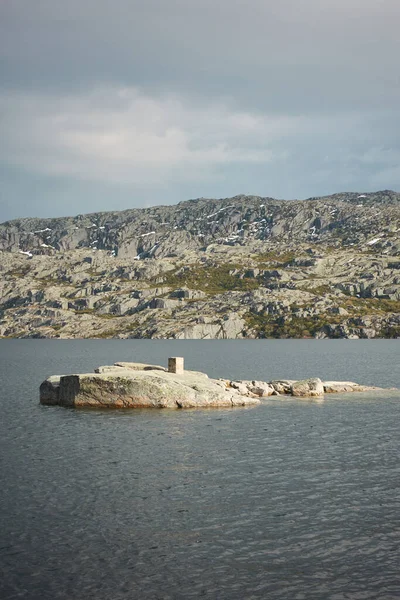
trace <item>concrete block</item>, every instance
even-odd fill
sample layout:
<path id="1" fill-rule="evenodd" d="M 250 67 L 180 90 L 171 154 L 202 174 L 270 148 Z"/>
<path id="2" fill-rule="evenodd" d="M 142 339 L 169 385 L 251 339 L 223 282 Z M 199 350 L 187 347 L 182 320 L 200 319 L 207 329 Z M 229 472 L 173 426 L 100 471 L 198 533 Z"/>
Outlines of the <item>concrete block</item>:
<path id="1" fill-rule="evenodd" d="M 184 358 L 182 357 L 170 357 L 168 360 L 168 372 L 178 374 L 183 374 L 184 372 Z"/>

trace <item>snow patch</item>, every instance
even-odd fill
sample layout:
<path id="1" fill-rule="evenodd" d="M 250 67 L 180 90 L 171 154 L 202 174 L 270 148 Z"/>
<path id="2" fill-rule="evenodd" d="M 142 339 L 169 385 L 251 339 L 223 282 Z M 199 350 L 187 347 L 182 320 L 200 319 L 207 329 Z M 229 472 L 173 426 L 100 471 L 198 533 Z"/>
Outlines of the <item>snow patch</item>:
<path id="1" fill-rule="evenodd" d="M 382 238 L 383 237 L 379 237 L 375 238 L 367 242 L 367 245 L 373 245 L 380 241 Z"/>
<path id="2" fill-rule="evenodd" d="M 228 206 L 221 208 L 217 211 L 216 212 L 206 216 L 208 217 L 206 218 L 210 218 L 215 216 L 222 212 L 223 212 L 234 206 L 235 205 L 228 205 Z"/>

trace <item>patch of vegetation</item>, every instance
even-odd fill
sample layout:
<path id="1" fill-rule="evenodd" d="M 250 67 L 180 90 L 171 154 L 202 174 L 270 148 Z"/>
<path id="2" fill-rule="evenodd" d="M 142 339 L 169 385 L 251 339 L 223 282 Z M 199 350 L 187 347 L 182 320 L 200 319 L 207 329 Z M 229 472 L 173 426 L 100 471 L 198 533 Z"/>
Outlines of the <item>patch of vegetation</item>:
<path id="1" fill-rule="evenodd" d="M 186 287 L 203 291 L 210 295 L 219 294 L 228 291 L 245 291 L 257 289 L 260 284 L 256 279 L 247 277 L 241 278 L 237 275 L 229 273 L 236 269 L 244 269 L 241 265 L 227 263 L 215 266 L 202 266 L 197 264 L 189 266 L 189 269 L 176 269 L 165 274 L 163 284 L 174 289 L 181 287 Z M 157 283 L 153 287 L 161 285 Z"/>
<path id="2" fill-rule="evenodd" d="M 64 286 L 75 287 L 74 285 L 67 281 L 62 279 L 54 278 L 47 276 L 48 277 L 36 278 L 36 282 L 39 284 L 42 289 L 49 286 Z"/>
<path id="3" fill-rule="evenodd" d="M 352 296 L 347 296 L 347 298 L 343 301 L 342 306 L 347 309 L 352 309 L 365 314 L 377 314 L 396 313 L 400 313 L 400 301 L 377 298 L 359 298 Z"/>
<path id="4" fill-rule="evenodd" d="M 29 268 L 24 268 L 26 269 L 23 269 L 8 271 L 6 274 L 11 277 L 18 278 L 23 278 L 28 274 L 30 270 Z"/>
<path id="5" fill-rule="evenodd" d="M 330 286 L 327 284 L 323 284 L 321 285 L 316 287 L 308 288 L 309 289 L 307 290 L 316 295 L 323 296 L 327 294 L 332 291 Z"/>
<path id="6" fill-rule="evenodd" d="M 283 267 L 289 266 L 296 257 L 295 253 L 290 251 L 281 253 L 274 252 L 269 252 L 255 255 L 254 259 L 257 264 L 258 268 L 267 268 L 271 266 L 271 263 L 276 264 Z"/>
<path id="7" fill-rule="evenodd" d="M 137 321 L 132 321 L 129 323 L 120 323 L 120 327 L 106 330 L 93 335 L 94 338 L 104 339 L 117 337 L 119 334 L 123 334 L 132 332 L 136 332 L 140 325 L 141 329 L 146 326 L 146 321 L 148 321 L 152 318 L 149 316 L 145 322 L 141 324 Z M 119 316 L 107 315 L 97 315 L 103 317 L 112 319 L 113 317 L 119 318 Z"/>
<path id="8" fill-rule="evenodd" d="M 312 337 L 326 325 L 333 325 L 340 324 L 342 320 L 340 316 L 336 315 L 318 315 L 307 317 L 293 317 L 290 319 L 268 315 L 266 316 L 249 313 L 245 318 L 246 323 L 248 327 L 255 331 L 258 338 L 308 338 Z"/>
<path id="9" fill-rule="evenodd" d="M 96 269 L 92 267 L 86 268 L 83 272 L 91 277 L 99 277 L 103 274 Z"/>
<path id="10" fill-rule="evenodd" d="M 26 337 L 26 333 L 25 331 L 21 331 L 15 333 L 3 336 L 0 336 L 0 339 L 17 339 L 22 337 Z"/>
<path id="11" fill-rule="evenodd" d="M 392 339 L 394 338 L 395 339 L 400 338 L 400 325 L 394 325 L 392 326 L 388 326 L 384 328 L 382 328 L 381 333 L 381 337 Z"/>
<path id="12" fill-rule="evenodd" d="M 102 332 L 99 332 L 93 335 L 92 337 L 96 339 L 104 339 L 113 338 L 117 336 L 120 332 L 120 331 L 114 328 L 115 329 L 109 329 Z"/>

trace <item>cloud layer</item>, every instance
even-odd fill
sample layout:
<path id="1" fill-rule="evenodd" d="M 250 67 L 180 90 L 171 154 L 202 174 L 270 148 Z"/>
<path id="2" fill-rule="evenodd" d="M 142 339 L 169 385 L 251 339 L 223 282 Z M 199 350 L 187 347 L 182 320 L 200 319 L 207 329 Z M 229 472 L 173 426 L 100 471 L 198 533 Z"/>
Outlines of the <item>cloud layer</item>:
<path id="1" fill-rule="evenodd" d="M 168 181 L 170 172 L 183 180 L 202 177 L 222 165 L 242 163 L 266 163 L 274 158 L 269 146 L 287 130 L 293 128 L 295 119 L 272 119 L 237 111 L 231 111 L 225 106 L 216 104 L 195 107 L 177 97 L 153 98 L 133 88 L 100 88 L 87 93 L 63 96 L 17 93 L 8 94 L 0 100 L 0 109 L 3 116 L 2 128 L 5 142 L 2 151 L 2 160 L 16 166 L 50 175 L 72 176 L 87 180 L 110 181 L 134 184 L 151 184 L 153 175 L 160 175 Z"/>
<path id="2" fill-rule="evenodd" d="M 56 0 L 4 0 L 0 6 L 0 46 L 1 58 L 0 111 L 2 138 L 0 153 L 0 201 L 3 206 L 3 218 L 24 213 L 22 195 L 35 184 L 35 193 L 29 213 L 47 214 L 51 189 L 51 214 L 65 214 L 68 191 L 82 210 L 123 207 L 163 201 L 174 202 L 189 196 L 234 194 L 245 191 L 283 197 L 303 197 L 347 189 L 400 188 L 399 166 L 400 80 L 398 72 L 400 4 L 395 0 L 280 0 L 253 0 L 234 2 L 226 0 L 149 0 L 142 2 L 131 0 L 71 0 L 66 4 Z"/>

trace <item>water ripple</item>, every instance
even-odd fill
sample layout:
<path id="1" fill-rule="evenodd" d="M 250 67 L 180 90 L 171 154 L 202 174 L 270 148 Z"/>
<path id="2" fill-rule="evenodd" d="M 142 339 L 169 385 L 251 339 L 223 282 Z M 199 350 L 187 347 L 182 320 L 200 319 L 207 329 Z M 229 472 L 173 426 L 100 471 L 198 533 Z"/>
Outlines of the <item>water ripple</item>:
<path id="1" fill-rule="evenodd" d="M 29 376 L 5 385 L 0 442 L 2 478 L 0 522 L 0 598 L 22 600 L 182 600 L 202 598 L 217 600 L 267 599 L 286 600 L 392 600 L 399 597 L 400 481 L 398 422 L 400 403 L 396 397 L 328 399 L 322 404 L 269 400 L 253 411 L 176 411 L 92 412 L 40 407 L 32 394 Z"/>

